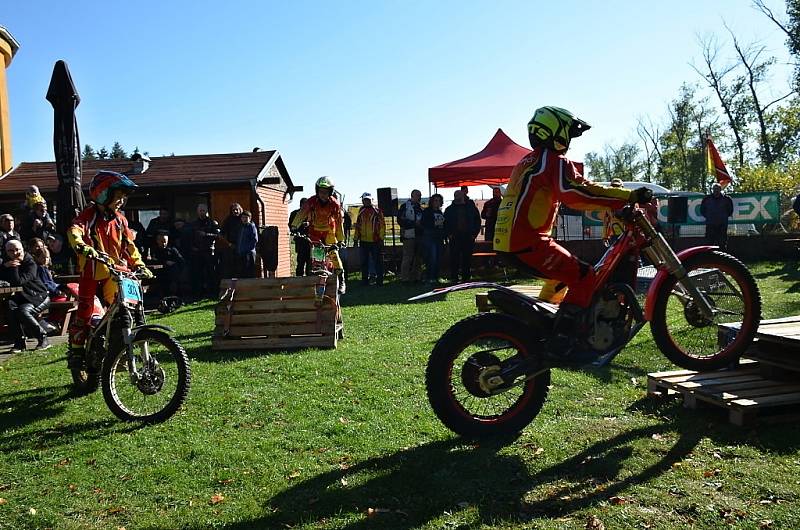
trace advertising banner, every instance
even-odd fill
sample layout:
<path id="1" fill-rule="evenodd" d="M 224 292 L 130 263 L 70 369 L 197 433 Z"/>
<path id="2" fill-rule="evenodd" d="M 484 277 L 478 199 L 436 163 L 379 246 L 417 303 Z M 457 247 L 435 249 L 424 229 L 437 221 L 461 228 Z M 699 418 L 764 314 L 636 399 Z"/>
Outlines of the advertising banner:
<path id="1" fill-rule="evenodd" d="M 733 202 L 733 214 L 729 220 L 731 224 L 769 223 L 778 223 L 781 215 L 780 206 L 780 192 L 763 192 L 761 193 L 739 193 L 729 194 Z M 705 219 L 700 212 L 700 205 L 704 195 L 688 196 L 688 208 L 687 225 L 705 225 Z M 595 226 L 603 224 L 604 213 L 600 211 L 584 212 L 583 226 Z M 668 195 L 656 195 L 659 199 L 659 207 L 658 218 L 663 224 L 668 222 Z"/>

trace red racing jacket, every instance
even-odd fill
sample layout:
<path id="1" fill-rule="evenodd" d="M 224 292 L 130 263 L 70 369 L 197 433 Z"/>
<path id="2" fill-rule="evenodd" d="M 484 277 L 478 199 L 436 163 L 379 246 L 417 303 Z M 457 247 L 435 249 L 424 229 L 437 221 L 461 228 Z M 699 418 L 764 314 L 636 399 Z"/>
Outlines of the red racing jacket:
<path id="1" fill-rule="evenodd" d="M 563 155 L 549 149 L 539 147 L 521 159 L 514 168 L 504 197 L 499 208 L 495 228 L 494 249 L 503 252 L 520 252 L 529 247 L 531 240 L 551 236 L 560 204 L 564 203 L 571 208 L 581 210 L 612 210 L 621 208 L 629 201 L 630 190 L 597 185 L 584 177 L 572 162 Z"/>

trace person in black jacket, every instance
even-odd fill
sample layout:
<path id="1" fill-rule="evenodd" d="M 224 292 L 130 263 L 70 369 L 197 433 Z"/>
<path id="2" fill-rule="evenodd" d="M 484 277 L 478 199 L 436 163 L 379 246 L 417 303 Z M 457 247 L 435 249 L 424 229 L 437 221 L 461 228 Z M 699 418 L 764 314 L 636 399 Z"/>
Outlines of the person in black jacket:
<path id="1" fill-rule="evenodd" d="M 12 353 L 26 350 L 25 337 L 26 327 L 38 341 L 36 350 L 44 350 L 50 347 L 45 330 L 43 330 L 38 321 L 38 315 L 48 307 L 49 303 L 48 290 L 38 277 L 38 267 L 30 254 L 25 253 L 21 242 L 17 240 L 9 240 L 5 247 L 6 258 L 0 268 L 0 280 L 4 280 L 14 287 L 22 287 L 22 291 L 15 294 L 7 300 L 6 313 L 9 328 L 13 334 L 14 342 Z"/>
<path id="2" fill-rule="evenodd" d="M 463 191 L 459 190 L 454 193 L 453 203 L 444 212 L 446 232 L 449 238 L 450 268 L 450 281 L 456 284 L 459 280 L 459 273 L 462 281 L 469 281 L 471 277 L 471 256 L 473 251 L 475 240 L 481 228 L 481 217 L 473 201 L 466 201 L 466 196 Z"/>
<path id="3" fill-rule="evenodd" d="M 158 281 L 159 290 L 158 294 L 161 298 L 174 295 L 180 296 L 180 274 L 184 266 L 184 259 L 179 250 L 170 244 L 169 233 L 165 230 L 161 230 L 155 236 L 155 244 L 151 251 L 148 264 L 162 265 L 160 269 L 154 269 L 155 275 Z"/>
<path id="4" fill-rule="evenodd" d="M 705 236 L 707 244 L 718 246 L 723 250 L 727 250 L 727 242 L 728 236 L 727 231 L 729 218 L 733 213 L 733 203 L 730 197 L 722 194 L 722 188 L 720 184 L 714 183 L 712 187 L 712 193 L 704 197 L 701 202 L 700 209 L 701 214 L 706 218 L 706 229 Z"/>
<path id="5" fill-rule="evenodd" d="M 215 244 L 220 232 L 219 223 L 208 216 L 208 207 L 204 204 L 199 204 L 197 208 L 197 219 L 192 223 L 193 234 L 192 238 L 191 257 L 193 292 L 199 297 L 205 296 L 216 299 L 218 286 L 217 266 L 215 254 Z"/>

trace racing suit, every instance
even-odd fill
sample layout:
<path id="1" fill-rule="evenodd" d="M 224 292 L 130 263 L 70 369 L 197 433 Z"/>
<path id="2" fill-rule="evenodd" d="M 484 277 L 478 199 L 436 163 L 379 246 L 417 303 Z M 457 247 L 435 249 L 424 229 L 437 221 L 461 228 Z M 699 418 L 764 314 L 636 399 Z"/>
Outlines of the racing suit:
<path id="1" fill-rule="evenodd" d="M 292 229 L 296 230 L 305 222 L 309 222 L 308 235 L 312 240 L 318 240 L 327 245 L 332 245 L 344 240 L 342 208 L 334 196 L 325 202 L 321 201 L 316 195 L 307 200 L 303 208 L 299 210 L 292 223 Z M 335 271 L 339 272 L 343 270 L 342 263 L 338 251 L 331 251 L 331 257 Z"/>
<path id="2" fill-rule="evenodd" d="M 518 162 L 513 171 L 506 192 L 499 209 L 495 229 L 494 250 L 511 255 L 539 276 L 565 284 L 570 289 L 563 301 L 584 308 L 589 306 L 593 295 L 594 269 L 588 264 L 574 256 L 551 237 L 559 207 L 562 202 L 571 208 L 580 210 L 617 209 L 627 205 L 631 190 L 599 186 L 584 178 L 574 164 L 563 155 L 546 148 L 538 147 Z"/>
<path id="3" fill-rule="evenodd" d="M 78 268 L 80 272 L 78 302 L 75 319 L 70 329 L 70 347 L 83 347 L 89 327 L 89 320 L 93 312 L 95 296 L 100 286 L 100 298 L 108 304 L 112 303 L 116 290 L 116 283 L 111 280 L 108 268 L 103 264 L 95 260 L 87 259 L 80 250 L 84 246 L 89 246 L 110 256 L 115 262 L 124 264 L 133 269 L 145 267 L 142 257 L 133 242 L 134 237 L 123 214 L 109 210 L 101 212 L 94 204 L 82 211 L 74 220 L 67 232 L 68 241 L 78 256 Z"/>

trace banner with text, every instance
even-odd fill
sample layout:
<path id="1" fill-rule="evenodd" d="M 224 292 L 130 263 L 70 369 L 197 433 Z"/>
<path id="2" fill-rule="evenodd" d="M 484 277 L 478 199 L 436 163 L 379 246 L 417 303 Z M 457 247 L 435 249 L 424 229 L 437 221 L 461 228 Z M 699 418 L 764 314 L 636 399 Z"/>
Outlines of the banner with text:
<path id="1" fill-rule="evenodd" d="M 728 223 L 737 224 L 764 223 L 778 223 L 780 218 L 780 192 L 764 192 L 762 193 L 739 193 L 729 194 L 733 202 L 733 213 Z M 688 196 L 688 206 L 687 225 L 705 225 L 705 219 L 700 212 L 700 205 L 704 195 Z M 603 225 L 604 211 L 592 211 L 584 213 L 583 226 Z M 658 219 L 663 223 L 667 223 L 668 217 L 668 195 L 657 195 L 659 202 Z"/>

